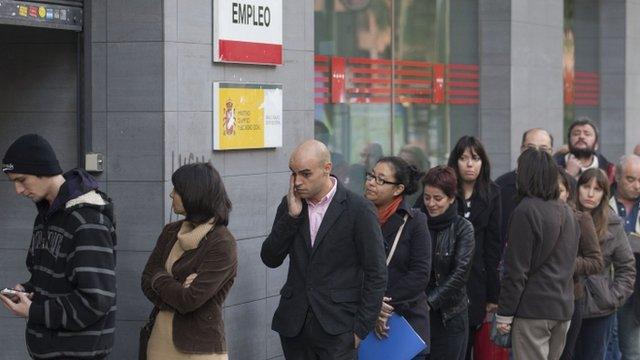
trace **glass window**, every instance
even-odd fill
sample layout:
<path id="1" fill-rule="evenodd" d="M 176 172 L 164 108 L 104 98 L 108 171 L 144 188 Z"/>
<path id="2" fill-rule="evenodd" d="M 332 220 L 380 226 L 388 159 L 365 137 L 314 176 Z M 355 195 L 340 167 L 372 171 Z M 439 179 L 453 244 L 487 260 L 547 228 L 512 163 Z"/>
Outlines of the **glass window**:
<path id="1" fill-rule="evenodd" d="M 576 119 L 585 115 L 600 125 L 599 82 L 599 55 L 599 26 L 598 1 L 585 1 L 565 0 L 564 48 L 563 61 L 564 101 L 564 123 L 565 135 L 567 127 Z"/>
<path id="2" fill-rule="evenodd" d="M 365 172 L 369 170 L 382 155 L 401 155 L 425 171 L 431 166 L 445 162 L 451 145 L 461 134 L 477 134 L 479 87 L 478 82 L 477 15 L 477 2 L 468 0 L 315 0 L 315 137 L 330 146 L 335 173 L 352 190 L 362 194 Z M 455 38 L 459 46 L 452 48 L 449 43 Z M 455 16 L 449 16 L 453 8 Z"/>

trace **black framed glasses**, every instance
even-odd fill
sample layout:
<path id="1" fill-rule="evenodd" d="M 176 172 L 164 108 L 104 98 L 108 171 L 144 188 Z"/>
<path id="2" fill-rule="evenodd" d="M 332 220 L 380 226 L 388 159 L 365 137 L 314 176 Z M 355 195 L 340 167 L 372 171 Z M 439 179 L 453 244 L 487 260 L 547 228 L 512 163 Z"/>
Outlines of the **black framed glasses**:
<path id="1" fill-rule="evenodd" d="M 366 181 L 368 181 L 375 180 L 376 184 L 381 186 L 387 184 L 396 185 L 400 185 L 399 183 L 395 182 L 388 181 L 379 177 L 378 177 L 373 174 L 369 172 L 366 172 Z"/>

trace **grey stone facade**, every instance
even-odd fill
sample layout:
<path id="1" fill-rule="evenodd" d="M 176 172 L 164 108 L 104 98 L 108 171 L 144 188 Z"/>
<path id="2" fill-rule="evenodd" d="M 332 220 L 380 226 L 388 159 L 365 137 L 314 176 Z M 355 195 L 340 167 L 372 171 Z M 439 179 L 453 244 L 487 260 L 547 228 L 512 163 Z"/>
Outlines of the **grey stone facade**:
<path id="1" fill-rule="evenodd" d="M 170 212 L 171 173 L 182 164 L 197 161 L 211 161 L 222 175 L 233 204 L 230 228 L 238 240 L 239 273 L 227 302 L 224 315 L 231 360 L 261 360 L 282 358 L 278 335 L 270 330 L 271 317 L 278 302 L 278 292 L 286 277 L 286 266 L 274 270 L 266 268 L 259 258 L 260 246 L 270 230 L 276 208 L 286 190 L 289 176 L 288 158 L 295 145 L 313 136 L 314 96 L 314 0 L 284 0 L 284 65 L 277 67 L 212 63 L 212 0 L 92 0 L 90 16 L 91 110 L 87 125 L 91 130 L 91 150 L 105 154 L 105 171 L 97 177 L 102 187 L 115 201 L 118 231 L 118 308 L 116 345 L 112 359 L 136 359 L 138 332 L 152 307 L 140 292 L 140 273 L 164 224 L 177 218 Z M 494 178 L 512 168 L 518 155 L 522 131 L 533 126 L 548 128 L 562 144 L 562 77 L 563 1 L 554 0 L 480 0 L 476 24 L 456 24 L 459 34 L 477 34 L 478 53 L 454 49 L 452 56 L 462 62 L 480 61 L 480 114 L 452 113 L 459 123 L 453 132 L 478 132 L 492 160 Z M 20 134 L 32 131 L 45 135 L 53 144 L 65 170 L 78 165 L 76 70 L 76 33 L 0 25 L 0 154 Z M 600 60 L 591 67 L 599 66 L 601 77 L 600 119 L 603 136 L 602 148 L 613 160 L 640 141 L 640 47 L 640 0 L 591 0 L 595 7 L 580 16 L 599 18 Z M 212 152 L 212 85 L 214 81 L 276 83 L 284 84 L 284 147 L 276 149 Z M 4 229 L 0 244 L 0 286 L 9 286 L 26 278 L 24 261 L 35 211 L 33 204 L 17 196 L 5 176 L 0 176 L 0 226 Z M 0 311 L 0 334 L 5 340 L 0 359 L 26 359 L 23 330 L 25 322 Z M 453 1 L 451 9 L 464 9 L 464 0 Z"/>

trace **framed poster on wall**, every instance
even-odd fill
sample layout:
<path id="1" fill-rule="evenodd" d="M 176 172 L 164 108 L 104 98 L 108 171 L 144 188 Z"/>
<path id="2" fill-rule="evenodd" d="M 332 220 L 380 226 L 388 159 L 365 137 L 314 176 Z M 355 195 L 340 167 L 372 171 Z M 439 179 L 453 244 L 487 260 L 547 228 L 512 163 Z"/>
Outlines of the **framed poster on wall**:
<path id="1" fill-rule="evenodd" d="M 213 87 L 213 150 L 229 150 L 248 149 L 271 148 L 282 147 L 283 121 L 283 95 L 282 85 L 273 84 L 214 82 Z"/>
<path id="2" fill-rule="evenodd" d="M 281 65 L 283 61 L 283 11 L 282 0 L 213 0 L 213 62 L 222 62 L 269 65 Z"/>

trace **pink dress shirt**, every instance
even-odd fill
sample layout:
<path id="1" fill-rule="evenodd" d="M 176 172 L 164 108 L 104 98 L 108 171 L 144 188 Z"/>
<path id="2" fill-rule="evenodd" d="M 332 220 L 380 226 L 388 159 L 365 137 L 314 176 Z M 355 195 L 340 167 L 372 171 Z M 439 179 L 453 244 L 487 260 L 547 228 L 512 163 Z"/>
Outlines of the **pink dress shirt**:
<path id="1" fill-rule="evenodd" d="M 337 188 L 337 179 L 331 178 L 333 185 L 332 189 L 317 203 L 314 203 L 308 200 L 307 199 L 308 209 L 309 225 L 311 242 L 311 246 L 313 246 L 315 241 L 316 236 L 325 214 L 336 192 Z"/>

